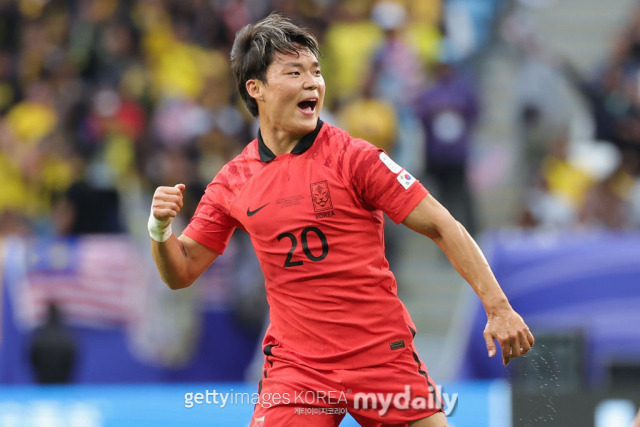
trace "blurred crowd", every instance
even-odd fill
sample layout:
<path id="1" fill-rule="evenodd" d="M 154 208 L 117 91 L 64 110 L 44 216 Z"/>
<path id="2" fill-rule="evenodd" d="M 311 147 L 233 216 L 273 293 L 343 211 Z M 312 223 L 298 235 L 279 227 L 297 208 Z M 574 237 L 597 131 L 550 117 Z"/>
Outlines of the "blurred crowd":
<path id="1" fill-rule="evenodd" d="M 8 233 L 48 235 L 124 232 L 142 228 L 147 221 L 131 217 L 135 207 L 145 210 L 155 186 L 186 183 L 185 218 L 189 218 L 202 192 L 221 166 L 256 136 L 257 124 L 240 101 L 230 74 L 229 55 L 235 33 L 247 23 L 254 22 L 275 9 L 316 33 L 323 49 L 322 66 L 328 85 L 323 120 L 341 126 L 422 168 L 413 151 L 423 123 L 432 126 L 433 106 L 423 102 L 421 119 L 415 112 L 414 94 L 435 87 L 431 69 L 442 59 L 442 6 L 439 1 L 311 0 L 5 0 L 0 2 L 0 236 Z M 462 127 L 467 119 L 449 116 L 449 123 L 436 123 L 436 134 L 444 133 L 449 142 L 468 136 Z M 466 82 L 459 82 L 459 103 L 465 103 Z M 461 153 L 449 153 L 454 162 Z"/>
<path id="2" fill-rule="evenodd" d="M 521 226 L 557 229 L 586 228 L 623 230 L 640 228 L 640 4 L 636 3 L 620 26 L 603 63 L 595 70 L 581 70 L 566 58 L 541 41 L 529 19 L 518 9 L 505 21 L 504 33 L 509 43 L 516 48 L 521 58 L 517 98 L 517 126 L 523 149 L 522 153 L 526 185 L 524 205 L 518 221 Z M 581 109 L 586 113 L 582 118 L 575 111 Z M 572 103 L 572 95 L 578 100 Z"/>
<path id="3" fill-rule="evenodd" d="M 395 0 L 0 0 L 0 234 L 68 235 L 86 233 L 139 232 L 143 229 L 151 195 L 157 185 L 187 184 L 184 220 L 188 220 L 204 189 L 218 170 L 256 136 L 257 123 L 241 102 L 230 73 L 229 55 L 234 36 L 240 28 L 276 10 L 311 30 L 320 40 L 327 93 L 322 119 L 386 149 L 396 161 L 411 170 L 473 234 L 479 228 L 468 173 L 476 127 L 482 115 L 481 90 L 458 41 L 466 34 L 464 15 L 446 9 L 465 2 Z M 620 31 L 607 60 L 594 75 L 578 70 L 542 43 L 517 10 L 504 20 L 505 38 L 520 52 L 516 117 L 525 183 L 522 210 L 514 222 L 526 227 L 592 226 L 621 229 L 640 226 L 640 187 L 638 183 L 640 131 L 640 6 Z M 564 85 L 580 95 L 590 115 L 593 132 L 577 141 Z"/>

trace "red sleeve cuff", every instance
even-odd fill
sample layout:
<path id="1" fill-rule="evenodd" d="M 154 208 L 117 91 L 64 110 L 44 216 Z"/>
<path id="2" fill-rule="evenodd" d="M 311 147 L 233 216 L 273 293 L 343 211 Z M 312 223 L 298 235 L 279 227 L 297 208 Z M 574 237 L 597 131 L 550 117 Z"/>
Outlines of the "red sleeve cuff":
<path id="1" fill-rule="evenodd" d="M 420 182 L 416 182 L 413 186 L 413 191 L 407 200 L 401 207 L 398 211 L 389 216 L 394 223 L 398 224 L 405 220 L 406 218 L 411 212 L 429 193 L 429 192 Z"/>
<path id="2" fill-rule="evenodd" d="M 195 230 L 188 225 L 182 233 L 183 234 L 201 244 L 221 255 L 222 255 L 227 246 L 228 240 L 224 242 L 217 239 L 208 238 L 208 236 L 204 233 L 199 232 Z"/>

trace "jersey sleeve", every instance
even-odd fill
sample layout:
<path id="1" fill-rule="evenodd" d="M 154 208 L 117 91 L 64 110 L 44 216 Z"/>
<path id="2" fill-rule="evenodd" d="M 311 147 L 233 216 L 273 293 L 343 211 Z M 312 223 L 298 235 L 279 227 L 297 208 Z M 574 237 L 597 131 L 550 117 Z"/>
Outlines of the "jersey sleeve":
<path id="1" fill-rule="evenodd" d="M 228 190 L 219 177 L 216 177 L 213 182 L 208 185 L 204 194 L 201 199 L 195 212 L 183 234 L 193 239 L 199 243 L 213 250 L 219 254 L 223 253 L 237 225 L 237 223 L 229 213 L 228 201 L 230 196 Z"/>
<path id="2" fill-rule="evenodd" d="M 396 223 L 402 222 L 408 215 L 428 193 L 423 185 L 401 166 L 397 164 L 382 150 L 363 140 L 355 139 L 351 141 L 350 169 L 352 182 L 360 198 L 369 205 L 384 212 Z"/>

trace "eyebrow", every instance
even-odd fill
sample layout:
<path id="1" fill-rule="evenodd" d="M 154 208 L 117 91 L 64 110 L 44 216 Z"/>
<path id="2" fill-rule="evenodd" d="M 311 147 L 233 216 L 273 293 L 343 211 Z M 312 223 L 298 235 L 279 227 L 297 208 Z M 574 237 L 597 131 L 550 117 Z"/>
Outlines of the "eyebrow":
<path id="1" fill-rule="evenodd" d="M 288 66 L 298 68 L 304 68 L 304 64 L 303 64 L 299 62 L 287 62 L 283 64 L 284 67 Z M 314 61 L 312 64 L 313 67 L 319 67 L 320 65 L 321 64 L 317 61 Z"/>

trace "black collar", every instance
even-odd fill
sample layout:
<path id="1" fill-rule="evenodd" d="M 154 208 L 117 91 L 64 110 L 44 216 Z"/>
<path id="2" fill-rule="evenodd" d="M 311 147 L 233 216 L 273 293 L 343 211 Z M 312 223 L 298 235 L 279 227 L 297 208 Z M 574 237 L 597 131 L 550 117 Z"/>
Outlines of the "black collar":
<path id="1" fill-rule="evenodd" d="M 296 145 L 291 152 L 293 154 L 302 154 L 310 148 L 314 142 L 323 124 L 322 120 L 319 119 L 315 130 L 310 133 L 303 136 Z M 261 161 L 266 162 L 270 161 L 276 158 L 276 156 L 268 147 L 264 142 L 260 130 L 258 132 L 258 144 L 260 159 Z"/>

